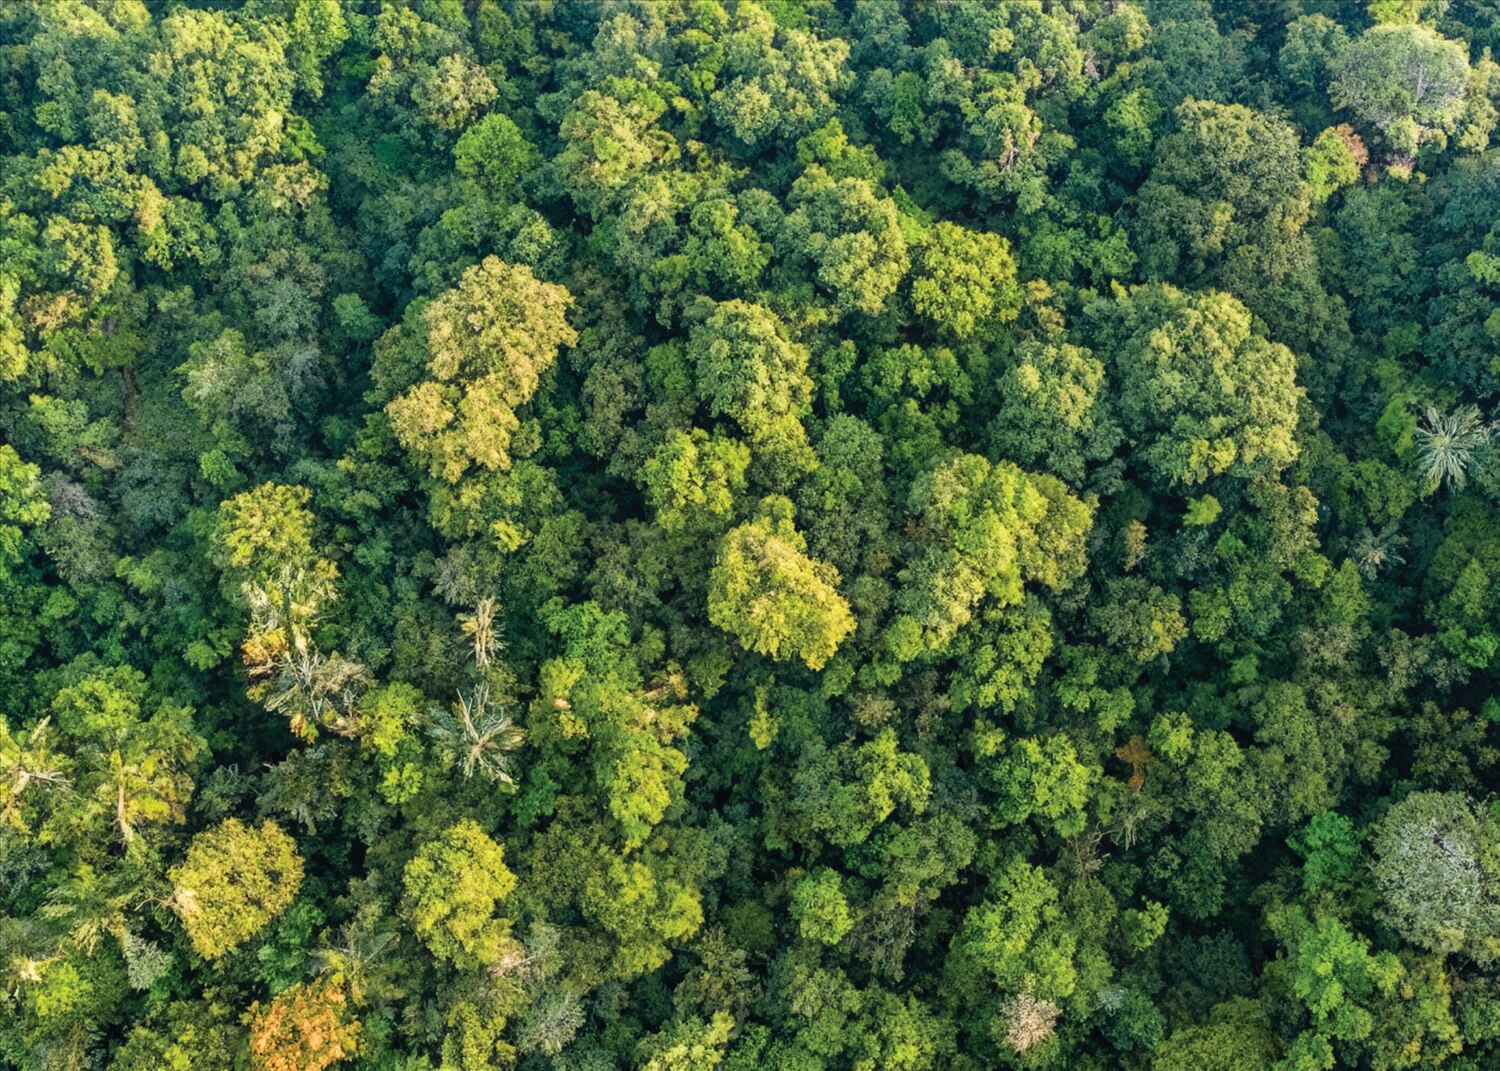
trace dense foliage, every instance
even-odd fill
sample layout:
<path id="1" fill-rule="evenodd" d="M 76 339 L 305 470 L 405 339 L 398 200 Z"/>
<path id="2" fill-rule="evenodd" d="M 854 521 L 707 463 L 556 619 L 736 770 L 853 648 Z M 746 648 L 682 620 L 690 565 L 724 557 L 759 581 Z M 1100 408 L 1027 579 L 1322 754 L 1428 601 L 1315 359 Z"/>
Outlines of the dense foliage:
<path id="1" fill-rule="evenodd" d="M 1500 1068 L 1500 483 L 1500 6 L 1493 0 L 349 0 L 10 0 L 0 17 L 0 1067 L 17 1071 L 991 1071 L 1385 1071 Z"/>

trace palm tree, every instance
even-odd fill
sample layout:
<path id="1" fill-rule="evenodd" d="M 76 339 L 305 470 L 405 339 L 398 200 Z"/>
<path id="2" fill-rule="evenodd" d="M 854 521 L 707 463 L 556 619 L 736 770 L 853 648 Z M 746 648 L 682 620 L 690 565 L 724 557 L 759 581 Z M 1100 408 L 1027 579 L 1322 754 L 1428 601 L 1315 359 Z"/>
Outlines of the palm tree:
<path id="1" fill-rule="evenodd" d="M 451 710 L 436 708 L 432 711 L 432 734 L 454 762 L 459 763 L 466 778 L 480 771 L 492 781 L 514 784 L 509 767 L 509 754 L 524 743 L 525 731 L 514 725 L 507 709 L 500 702 L 492 705 L 488 683 L 479 683 L 468 697 L 461 692 Z"/>
<path id="2" fill-rule="evenodd" d="M 1387 565 L 1399 565 L 1405 561 L 1397 548 L 1405 544 L 1405 538 L 1398 534 L 1396 522 L 1390 522 L 1381 528 L 1378 533 L 1367 527 L 1352 548 L 1357 570 L 1367 579 L 1374 579 L 1381 568 Z"/>
<path id="3" fill-rule="evenodd" d="M 1414 433 L 1419 468 L 1429 487 L 1434 488 L 1441 485 L 1462 488 L 1466 480 L 1466 467 L 1474 450 L 1488 442 L 1494 430 L 1494 424 L 1484 422 L 1477 407 L 1469 405 L 1443 416 L 1434 406 L 1427 409 L 1423 424 Z"/>
<path id="4" fill-rule="evenodd" d="M 367 991 L 374 982 L 378 997 L 398 996 L 395 986 L 382 983 L 375 965 L 396 942 L 397 934 L 379 928 L 379 919 L 371 913 L 363 911 L 342 928 L 342 944 L 334 947 L 324 947 L 315 954 L 314 961 L 319 974 L 330 974 L 335 984 L 347 984 L 351 999 L 357 1004 L 364 1004 Z"/>
<path id="5" fill-rule="evenodd" d="M 368 686 L 368 671 L 364 665 L 348 660 L 338 653 L 325 656 L 298 636 L 295 647 L 287 651 L 268 669 L 273 675 L 252 687 L 249 694 L 268 710 L 288 717 L 293 731 L 308 740 L 316 736 L 317 727 L 325 726 L 346 737 L 355 731 L 354 714 L 360 698 Z"/>
<path id="6" fill-rule="evenodd" d="M 479 600 L 472 614 L 461 615 L 460 622 L 462 630 L 471 643 L 474 662 L 481 671 L 488 668 L 500 644 L 494 623 L 499 609 L 498 601 L 493 597 L 486 597 Z"/>

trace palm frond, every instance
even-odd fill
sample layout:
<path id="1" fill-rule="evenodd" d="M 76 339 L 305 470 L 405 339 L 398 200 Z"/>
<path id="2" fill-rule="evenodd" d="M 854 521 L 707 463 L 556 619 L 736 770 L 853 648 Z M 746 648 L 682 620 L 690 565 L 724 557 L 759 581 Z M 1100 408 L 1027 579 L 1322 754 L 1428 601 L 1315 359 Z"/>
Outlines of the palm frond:
<path id="1" fill-rule="evenodd" d="M 1462 488 L 1466 481 L 1466 470 L 1474 451 L 1489 441 L 1495 426 L 1484 421 L 1477 407 L 1470 404 L 1445 415 L 1432 406 L 1426 410 L 1423 423 L 1418 427 L 1413 436 L 1419 470 L 1429 487 L 1445 486 Z"/>
<path id="2" fill-rule="evenodd" d="M 491 700 L 488 684 L 480 683 L 467 695 L 460 693 L 450 710 L 435 708 L 432 712 L 432 734 L 440 746 L 461 769 L 466 778 L 478 773 L 495 782 L 514 784 L 508 755 L 523 746 L 525 731 L 514 724 L 505 705 Z"/>

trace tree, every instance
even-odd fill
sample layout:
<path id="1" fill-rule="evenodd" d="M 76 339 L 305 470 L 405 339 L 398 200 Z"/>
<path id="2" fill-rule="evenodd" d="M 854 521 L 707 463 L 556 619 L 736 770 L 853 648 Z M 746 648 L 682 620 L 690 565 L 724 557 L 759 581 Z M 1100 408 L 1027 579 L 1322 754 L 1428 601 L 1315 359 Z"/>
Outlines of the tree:
<path id="1" fill-rule="evenodd" d="M 591 88 L 580 94 L 558 128 L 564 145 L 554 161 L 569 194 L 582 211 L 600 219 L 623 205 L 638 181 L 653 171 L 653 164 L 676 154 L 675 140 L 653 125 L 665 109 L 665 102 L 654 94 L 638 93 L 625 100 Z"/>
<path id="2" fill-rule="evenodd" d="M 269 1005 L 253 1004 L 249 1010 L 251 1063 L 255 1071 L 320 1071 L 357 1054 L 362 1025 L 349 1016 L 344 988 L 327 982 L 316 983 L 302 982 L 279 994 Z"/>
<path id="3" fill-rule="evenodd" d="M 1104 364 L 1089 350 L 1069 343 L 1023 341 L 1000 377 L 998 387 L 999 403 L 989 430 L 990 440 L 1004 457 L 1022 466 L 1042 468 L 1075 485 L 1082 481 L 1088 462 L 1104 459 L 1114 449 L 1118 435 L 1110 416 Z"/>
<path id="4" fill-rule="evenodd" d="M 1110 105 L 1103 115 L 1103 125 L 1112 135 L 1115 158 L 1114 167 L 1129 174 L 1136 173 L 1140 167 L 1149 161 L 1163 111 L 1154 92 L 1150 88 L 1141 87 L 1123 94 Z"/>
<path id="5" fill-rule="evenodd" d="M 525 731 L 515 726 L 505 703 L 492 699 L 488 684 L 481 681 L 468 696 L 461 693 L 449 709 L 435 708 L 432 712 L 432 735 L 454 764 L 459 767 L 466 779 L 480 772 L 492 782 L 513 784 L 509 755 L 524 745 Z"/>
<path id="6" fill-rule="evenodd" d="M 1430 951 L 1443 954 L 1460 953 L 1486 965 L 1500 958 L 1500 847 L 1500 832 L 1493 817 L 1460 792 L 1415 792 L 1393 806 L 1375 826 L 1371 839 L 1374 885 L 1381 898 L 1380 914 L 1403 938 Z"/>
<path id="7" fill-rule="evenodd" d="M 1057 887 L 1049 881 L 1041 869 L 1027 864 L 1023 859 L 1013 858 L 998 872 L 984 901 L 966 913 L 953 944 L 961 969 L 972 970 L 1002 991 L 1043 1001 L 1058 1001 L 1071 995 L 1077 984 L 1077 971 L 1074 962 L 1078 939 L 1063 922 Z"/>
<path id="8" fill-rule="evenodd" d="M 0 811 L 0 821 L 17 833 L 28 834 L 47 811 L 44 802 L 47 795 L 65 793 L 72 787 L 69 775 L 71 763 L 68 757 L 55 748 L 50 721 L 44 718 L 26 730 L 14 729 L 0 717 Z"/>
<path id="9" fill-rule="evenodd" d="M 592 783 L 599 789 L 601 805 L 618 821 L 628 847 L 639 848 L 683 796 L 688 757 L 674 744 L 686 736 L 699 710 L 687 701 L 687 681 L 673 668 L 649 686 L 644 682 L 624 613 L 606 613 L 592 601 L 560 612 L 548 624 L 565 641 L 564 655 L 542 664 L 539 693 L 529 719 L 533 739 L 544 752 L 553 748 L 571 752 L 587 742 Z"/>
<path id="10" fill-rule="evenodd" d="M 1368 151 L 1359 137 L 1349 126 L 1343 124 L 1324 130 L 1303 152 L 1304 174 L 1313 203 L 1320 204 L 1327 201 L 1335 191 L 1354 183 L 1360 178 L 1361 168 L 1368 162 Z"/>
<path id="11" fill-rule="evenodd" d="M 40 471 L 38 467 L 24 462 L 10 445 L 0 445 L 0 582 L 8 576 L 9 568 L 22 559 L 24 528 L 44 523 L 51 515 L 50 506 L 43 494 L 39 481 Z"/>
<path id="12" fill-rule="evenodd" d="M 810 549 L 852 580 L 869 566 L 885 561 L 891 541 L 888 493 L 885 477 L 885 443 L 873 427 L 856 417 L 841 413 L 827 422 L 816 445 L 820 464 L 803 482 L 796 497 L 798 515 L 804 518 Z"/>
<path id="13" fill-rule="evenodd" d="M 124 666 L 108 670 L 98 670 L 59 690 L 52 700 L 51 715 L 60 730 L 72 740 L 78 762 L 74 790 L 91 797 L 99 812 L 110 816 L 121 840 L 128 845 L 136 838 L 141 824 L 180 823 L 185 819 L 197 761 L 207 749 L 204 741 L 194 733 L 191 709 L 164 704 L 148 719 L 141 708 L 147 694 L 145 676 Z"/>
<path id="14" fill-rule="evenodd" d="M 720 1065 L 723 1057 L 723 1048 L 728 1042 L 734 1027 L 734 1020 L 726 1012 L 716 1012 L 709 1023 L 699 1021 L 683 1022 L 641 1043 L 642 1054 L 649 1054 L 640 1071 L 708 1071 Z"/>
<path id="15" fill-rule="evenodd" d="M 1138 193 L 1134 231 L 1148 278 L 1185 283 L 1208 278 L 1223 284 L 1225 264 L 1239 247 L 1284 245 L 1297 237 L 1310 211 L 1308 190 L 1303 180 L 1297 134 L 1293 127 L 1245 107 L 1202 100 L 1186 100 L 1176 110 L 1177 130 L 1160 141 L 1152 171 Z"/>
<path id="16" fill-rule="evenodd" d="M 804 841 L 822 837 L 835 846 L 847 848 L 862 844 L 899 809 L 910 814 L 925 813 L 932 790 L 932 775 L 922 756 L 901 749 L 896 732 L 886 727 L 873 739 L 857 744 L 847 741 L 828 749 L 818 744 L 804 749 L 793 777 L 791 807 L 796 819 L 805 829 Z"/>
<path id="17" fill-rule="evenodd" d="M 1023 993 L 1007 1001 L 1001 1011 L 1005 1026 L 1004 1041 L 1018 1054 L 1025 1053 L 1053 1036 L 1061 1008 L 1051 1001 L 1044 1001 Z"/>
<path id="18" fill-rule="evenodd" d="M 1310 919 L 1300 907 L 1274 908 L 1267 917 L 1272 929 L 1292 948 L 1289 966 L 1291 993 L 1307 1008 L 1316 1037 L 1354 1043 L 1369 1037 L 1376 1023 L 1368 1006 L 1380 995 L 1391 996 L 1405 971 L 1392 953 L 1371 954 L 1369 945 L 1337 918 L 1326 915 Z M 1303 1041 L 1300 1046 L 1310 1049 L 1326 1047 L 1326 1042 Z"/>
<path id="19" fill-rule="evenodd" d="M 723 39 L 720 74 L 708 84 L 717 85 L 709 99 L 709 110 L 714 119 L 747 146 L 759 147 L 771 138 L 791 142 L 820 124 L 833 108 L 833 94 L 843 82 L 843 64 L 848 54 L 848 43 L 836 38 L 828 39 L 794 27 L 780 25 L 770 12 L 757 6 L 735 10 Z"/>
<path id="20" fill-rule="evenodd" d="M 312 544 L 313 514 L 306 508 L 312 494 L 304 487 L 265 483 L 254 490 L 240 494 L 220 504 L 217 535 L 225 564 L 257 580 L 272 576 L 284 565 L 302 565 L 313 557 Z"/>
<path id="21" fill-rule="evenodd" d="M 587 917 L 601 928 L 614 948 L 608 964 L 610 976 L 627 980 L 658 969 L 672 957 L 670 945 L 685 941 L 699 931 L 704 919 L 702 893 L 684 880 L 676 861 L 648 852 L 637 852 L 627 857 L 608 850 L 593 860 L 583 877 L 580 904 Z"/>
<path id="22" fill-rule="evenodd" d="M 338 53 L 350 35 L 350 28 L 339 5 L 319 2 L 315 0 L 299 0 L 291 11 L 288 24 L 287 59 L 296 73 L 299 89 L 315 98 L 322 98 L 329 60 Z"/>
<path id="23" fill-rule="evenodd" d="M 250 442 L 269 437 L 280 443 L 295 437 L 299 430 L 297 414 L 313 405 L 322 383 L 319 352 L 295 340 L 258 348 L 239 329 L 225 329 L 214 338 L 190 345 L 187 360 L 176 369 L 186 383 L 181 396 L 227 456 L 237 457 L 250 451 Z M 305 313 L 308 302 L 294 301 L 285 293 L 276 296 L 275 312 L 291 314 L 292 308 Z M 302 325 L 293 324 L 289 332 L 295 334 Z"/>
<path id="24" fill-rule="evenodd" d="M 786 325 L 768 308 L 736 300 L 714 304 L 706 316 L 691 330 L 688 347 L 693 359 L 697 394 L 712 416 L 728 416 L 746 433 L 754 450 L 765 455 L 774 470 L 790 476 L 810 469 L 814 463 L 801 420 L 811 401 L 813 385 L 807 374 L 809 356 L 807 348 L 793 340 Z"/>
<path id="25" fill-rule="evenodd" d="M 240 589 L 251 613 L 250 629 L 240 648 L 252 681 L 247 694 L 271 711 L 287 717 L 294 732 L 310 741 L 322 725 L 347 733 L 367 680 L 366 667 L 335 652 L 324 655 L 312 640 L 312 630 L 327 604 L 337 598 L 337 567 L 331 560 L 317 556 L 312 547 L 313 515 L 306 508 L 311 493 L 306 489 L 268 483 L 220 504 L 215 535 L 224 565 L 241 579 Z"/>
<path id="26" fill-rule="evenodd" d="M 248 941 L 290 906 L 302 885 L 303 863 L 294 840 L 269 820 L 256 829 L 231 818 L 193 838 L 184 862 L 168 873 L 174 888 L 170 904 L 181 919 L 195 950 L 207 960 L 217 959 Z"/>
<path id="27" fill-rule="evenodd" d="M 860 388 L 856 398 L 884 439 L 883 451 L 904 483 L 943 457 L 950 438 L 963 435 L 961 420 L 966 408 L 974 401 L 975 385 L 959 355 L 947 347 L 925 347 L 909 344 L 879 349 L 860 362 L 855 381 Z"/>
<path id="28" fill-rule="evenodd" d="M 1082 833 L 1087 821 L 1086 808 L 1098 770 L 1080 762 L 1072 742 L 1066 735 L 1056 734 L 1042 739 L 1024 738 L 1016 741 L 994 767 L 991 775 L 1000 792 L 995 817 L 1010 823 L 1020 823 L 1035 815 L 1045 818 L 1060 837 L 1070 837 Z"/>
<path id="29" fill-rule="evenodd" d="M 294 74 L 279 40 L 253 33 L 250 23 L 224 18 L 215 12 L 184 10 L 165 18 L 132 82 L 145 97 L 163 110 L 162 125 L 177 132 L 183 142 L 176 152 L 176 178 L 189 185 L 202 184 L 210 196 L 221 199 L 234 193 L 283 152 L 281 118 L 290 113 Z"/>
<path id="30" fill-rule="evenodd" d="M 1449 40 L 1427 26 L 1416 23 L 1387 23 L 1370 27 L 1335 57 L 1329 95 L 1336 108 L 1352 113 L 1358 121 L 1382 133 L 1397 153 L 1413 153 L 1424 140 L 1454 131 L 1463 114 L 1470 67 L 1462 44 Z"/>
<path id="31" fill-rule="evenodd" d="M 691 210 L 688 236 L 684 250 L 693 280 L 703 290 L 717 292 L 717 288 L 733 291 L 750 289 L 760 279 L 771 259 L 773 250 L 756 229 L 743 219 L 747 212 L 754 216 L 755 200 L 748 194 L 737 200 L 715 198 L 698 202 Z"/>
<path id="32" fill-rule="evenodd" d="M 1243 106 L 1188 99 L 1176 109 L 1177 129 L 1158 143 L 1155 164 L 1137 196 L 1131 228 L 1145 279 L 1187 286 L 1216 288 L 1234 295 L 1269 324 L 1274 338 L 1297 349 L 1348 344 L 1342 304 L 1325 290 L 1307 223 L 1314 203 L 1296 128 L 1280 119 Z"/>
<path id="33" fill-rule="evenodd" d="M 917 252 L 917 267 L 910 286 L 914 311 L 961 340 L 1018 316 L 1023 297 L 1008 242 L 999 235 L 966 229 L 945 221 L 936 223 L 924 236 Z"/>
<path id="34" fill-rule="evenodd" d="M 1278 473 L 1296 458 L 1297 405 L 1304 392 L 1296 383 L 1296 361 L 1289 349 L 1266 339 L 1253 329 L 1249 311 L 1231 295 L 1214 292 L 1187 293 L 1165 285 L 1149 285 L 1093 302 L 1086 309 L 1093 350 L 1111 354 L 1118 382 L 1117 413 L 1142 465 L 1162 484 L 1193 487 L 1219 475 L 1246 476 Z"/>
<path id="35" fill-rule="evenodd" d="M 1151 1065 L 1152 1071 L 1270 1071 L 1276 1062 L 1277 1046 L 1264 1010 L 1259 1002 L 1245 998 L 1237 998 L 1213 1007 L 1207 1022 L 1183 1027 L 1173 1032 L 1154 1052 Z"/>
<path id="36" fill-rule="evenodd" d="M 736 637 L 746 648 L 777 660 L 797 658 L 812 670 L 822 669 L 856 625 L 848 602 L 838 593 L 839 574 L 832 566 L 806 557 L 806 541 L 791 523 L 792 505 L 784 499 L 765 499 L 757 519 L 730 530 L 722 539 L 709 580 L 708 620 Z"/>
<path id="37" fill-rule="evenodd" d="M 1141 663 L 1146 663 L 1171 652 L 1188 634 L 1188 627 L 1179 596 L 1140 578 L 1126 577 L 1108 582 L 1105 596 L 1093 610 L 1093 617 L 1111 646 Z"/>
<path id="38" fill-rule="evenodd" d="M 1413 432 L 1414 455 L 1424 483 L 1429 490 L 1441 486 L 1462 489 L 1467 479 L 1466 471 L 1474 451 L 1489 442 L 1494 430 L 1494 424 L 1484 422 L 1477 407 L 1465 406 L 1445 415 L 1430 406 L 1426 412 L 1423 423 Z"/>
<path id="39" fill-rule="evenodd" d="M 425 843 L 403 870 L 404 910 L 415 932 L 435 955 L 461 969 L 495 966 L 511 948 L 510 920 L 494 915 L 498 904 L 515 890 L 516 878 L 504 863 L 504 847 L 487 836 L 478 824 L 466 818 Z"/>
<path id="40" fill-rule="evenodd" d="M 906 660 L 942 650 L 985 599 L 1002 608 L 1019 602 L 1028 581 L 1061 592 L 1084 573 L 1085 559 L 1084 539 L 1091 524 L 1090 510 L 1053 477 L 1027 474 L 1009 462 L 992 463 L 975 455 L 961 455 L 918 477 L 912 485 L 909 508 L 919 524 L 918 543 L 900 578 L 903 584 L 896 597 L 897 616 L 890 627 L 887 640 L 897 657 Z"/>
<path id="41" fill-rule="evenodd" d="M 459 174 L 481 183 L 489 193 L 500 196 L 512 193 L 518 181 L 531 172 L 538 162 L 538 156 L 535 149 L 512 120 L 504 114 L 496 112 L 488 115 L 464 131 L 454 146 L 455 168 Z"/>
<path id="42" fill-rule="evenodd" d="M 233 1066 L 237 1051 L 244 1042 L 243 1029 L 229 1018 L 228 1009 L 220 1004 L 184 1000 L 172 1002 L 145 1023 L 134 1026 L 108 1066 L 111 1071 L 161 1071 L 213 1066 Z"/>
<path id="43" fill-rule="evenodd" d="M 1348 33 L 1340 23 L 1322 14 L 1311 14 L 1295 18 L 1287 25 L 1285 39 L 1277 58 L 1279 71 L 1285 84 L 1306 96 L 1321 95 L 1329 80 L 1329 69 L 1334 60 L 1348 45 Z"/>
<path id="44" fill-rule="evenodd" d="M 812 164 L 793 186 L 783 229 L 785 247 L 808 261 L 817 284 L 831 296 L 835 311 L 841 315 L 858 312 L 871 316 L 881 314 L 907 273 L 909 264 L 906 240 L 899 225 L 897 208 L 891 199 L 880 195 L 870 181 L 858 178 L 835 179 L 820 165 Z"/>
<path id="45" fill-rule="evenodd" d="M 695 427 L 689 432 L 673 430 L 642 467 L 641 476 L 648 502 L 656 509 L 657 523 L 668 532 L 712 530 L 730 516 L 746 486 L 746 471 L 750 462 L 750 451 L 744 444 L 722 436 L 713 436 Z"/>
<path id="46" fill-rule="evenodd" d="M 429 376 L 386 405 L 396 439 L 427 467 L 433 477 L 454 484 L 473 466 L 498 471 L 510 468 L 510 443 L 520 424 L 514 410 L 532 398 L 560 348 L 577 342 L 577 334 L 566 320 L 573 299 L 564 287 L 538 281 L 527 266 L 514 266 L 491 257 L 464 272 L 459 284 L 427 305 L 420 316 L 421 344 Z M 389 347 L 399 346 L 409 327 L 402 325 L 382 342 Z"/>
<path id="47" fill-rule="evenodd" d="M 854 922 L 841 887 L 840 877 L 836 871 L 824 868 L 801 878 L 792 890 L 790 912 L 804 938 L 835 946 L 848 933 Z"/>
<path id="48" fill-rule="evenodd" d="M 1334 812 L 1323 812 L 1309 820 L 1305 827 L 1289 843 L 1303 858 L 1302 882 L 1305 890 L 1313 895 L 1324 891 L 1341 895 L 1352 889 L 1362 875 L 1361 864 L 1365 862 L 1359 832 L 1350 819 Z"/>

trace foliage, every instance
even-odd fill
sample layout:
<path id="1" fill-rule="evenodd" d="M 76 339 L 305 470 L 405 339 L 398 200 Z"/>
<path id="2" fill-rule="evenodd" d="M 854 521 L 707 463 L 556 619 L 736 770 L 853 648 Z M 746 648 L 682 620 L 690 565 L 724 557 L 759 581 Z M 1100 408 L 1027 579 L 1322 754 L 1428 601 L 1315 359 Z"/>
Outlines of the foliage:
<path id="1" fill-rule="evenodd" d="M 762 504 L 762 518 L 731 530 L 725 535 L 709 578 L 708 621 L 734 634 L 746 648 L 776 659 L 799 658 L 812 670 L 822 669 L 855 626 L 849 605 L 836 589 L 841 578 L 833 567 L 805 556 L 806 541 L 791 523 L 789 503 L 768 501 Z"/>
<path id="2" fill-rule="evenodd" d="M 360 1023 L 347 1017 L 345 996 L 341 988 L 332 985 L 300 983 L 281 994 L 267 1006 L 252 1005 L 249 1011 L 250 1025 L 249 1045 L 252 1066 L 258 1071 L 321 1071 L 354 1055 L 357 1050 Z"/>
<path id="3" fill-rule="evenodd" d="M 420 325 L 423 335 L 412 343 L 422 347 L 430 375 L 388 403 L 387 412 L 396 438 L 426 465 L 433 477 L 455 483 L 473 465 L 492 470 L 510 468 L 511 441 L 520 424 L 514 410 L 533 396 L 561 346 L 571 344 L 577 336 L 565 319 L 572 300 L 564 288 L 537 280 L 527 265 L 513 266 L 491 257 L 464 272 L 458 286 L 442 294 L 425 307 Z M 408 329 L 404 325 L 382 340 L 382 345 L 395 349 Z"/>
<path id="4" fill-rule="evenodd" d="M 435 956 L 461 966 L 494 966 L 509 949 L 509 920 L 494 917 L 495 906 L 515 889 L 516 877 L 504 864 L 503 847 L 490 839 L 476 823 L 467 819 L 447 829 L 440 836 L 424 844 L 402 873 L 406 910 L 414 930 Z"/>
<path id="5" fill-rule="evenodd" d="M 167 875 L 173 884 L 172 907 L 181 918 L 196 951 L 207 959 L 218 958 L 256 935 L 293 902 L 302 882 L 304 865 L 294 840 L 269 820 L 256 829 L 232 818 L 194 837 L 183 864 Z"/>
<path id="6" fill-rule="evenodd" d="M 1499 1066 L 1500 448 L 1490 421 L 1500 403 L 1500 24 L 1494 0 L 954 0 L 9 1 L 0 4 L 0 1061 L 3 1071 L 640 1071 L 979 1071 L 1478 1071 Z"/>
<path id="7" fill-rule="evenodd" d="M 1445 415 L 1432 408 L 1428 408 L 1423 422 L 1413 434 L 1416 461 L 1426 486 L 1434 489 L 1440 486 L 1462 487 L 1467 479 L 1466 472 L 1473 452 L 1488 442 L 1493 430 L 1492 425 L 1485 423 L 1476 407 L 1470 406 Z"/>
<path id="8" fill-rule="evenodd" d="M 1468 79 L 1468 62 L 1462 44 L 1448 40 L 1428 26 L 1413 23 L 1386 23 L 1369 28 L 1338 55 L 1328 89 L 1332 103 L 1384 134 L 1399 151 L 1413 152 L 1424 137 L 1452 131 L 1461 116 Z"/>
<path id="9" fill-rule="evenodd" d="M 1195 486 L 1221 474 L 1241 476 L 1278 473 L 1296 458 L 1297 403 L 1302 389 L 1295 384 L 1295 359 L 1288 349 L 1257 334 L 1246 307 L 1231 295 L 1212 291 L 1191 295 L 1169 286 L 1148 286 L 1095 302 L 1087 308 L 1096 351 L 1112 353 L 1119 378 L 1118 410 L 1125 433 L 1139 444 L 1139 458 L 1162 484 Z"/>
<path id="10" fill-rule="evenodd" d="M 1500 839 L 1493 817 L 1460 793 L 1417 792 L 1393 806 L 1374 829 L 1371 845 L 1374 856 L 1373 877 L 1382 901 L 1381 915 L 1416 945 L 1440 953 L 1461 952 L 1483 964 L 1493 962 L 1500 954 L 1500 899 L 1495 890 L 1496 875 L 1500 873 Z"/>
<path id="11" fill-rule="evenodd" d="M 790 909 L 803 937 L 826 944 L 835 945 L 845 936 L 853 925 L 846 900 L 842 892 L 838 873 L 825 869 L 801 879 L 793 889 Z"/>

